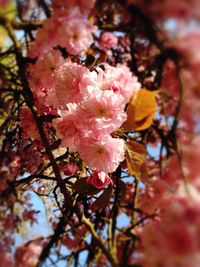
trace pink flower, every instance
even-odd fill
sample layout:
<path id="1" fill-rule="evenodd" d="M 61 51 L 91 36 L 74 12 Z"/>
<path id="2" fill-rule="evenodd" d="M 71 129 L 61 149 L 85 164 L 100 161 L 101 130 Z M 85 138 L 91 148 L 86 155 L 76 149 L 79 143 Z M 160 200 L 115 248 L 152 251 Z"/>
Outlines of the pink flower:
<path id="1" fill-rule="evenodd" d="M 175 40 L 175 41 L 173 44 L 173 45 L 185 58 L 185 59 L 190 66 L 191 67 L 195 68 L 197 65 L 199 68 L 200 64 L 200 53 L 199 49 L 200 41 L 200 31 L 195 29 L 196 30 L 192 30 L 180 33 Z"/>
<path id="2" fill-rule="evenodd" d="M 0 244 L 0 254 L 1 262 L 1 266 L 5 266 L 14 267 L 14 262 L 12 257 L 9 253 L 9 248 L 7 247 L 7 243 L 6 245 L 4 244 Z"/>
<path id="3" fill-rule="evenodd" d="M 37 171 L 38 167 L 43 161 L 42 155 L 38 150 L 34 149 L 34 146 L 33 146 L 25 148 L 21 151 L 20 156 L 23 162 L 24 167 L 29 173 L 33 173 Z"/>
<path id="4" fill-rule="evenodd" d="M 47 93 L 46 103 L 48 104 L 52 104 L 54 107 L 58 107 L 70 103 L 78 103 L 82 101 L 87 95 L 88 94 L 87 87 L 85 84 L 91 82 L 84 76 L 88 76 L 89 71 L 87 68 L 76 63 L 74 63 L 69 60 L 67 60 L 63 66 L 57 74 L 58 75 L 55 87 L 55 90 L 54 88 Z"/>
<path id="5" fill-rule="evenodd" d="M 200 243 L 199 234 L 200 228 L 199 205 L 199 201 L 192 201 L 186 197 L 178 197 L 174 198 L 170 196 L 170 198 L 166 199 L 165 204 L 161 209 L 159 219 L 153 221 L 149 221 L 145 224 L 141 235 L 142 245 L 144 250 L 143 253 L 144 266 L 150 266 L 155 267 L 159 264 L 162 266 L 172 267 L 176 266 L 185 267 L 189 266 L 194 267 L 198 266 L 199 262 L 199 256 Z M 166 263 L 166 259 L 168 259 Z"/>
<path id="6" fill-rule="evenodd" d="M 115 130 L 119 128 L 126 119 L 127 117 L 126 113 L 124 111 L 125 106 L 124 105 L 124 100 L 121 96 L 116 94 L 111 91 L 108 91 L 94 90 L 92 96 L 88 98 L 85 102 L 81 103 L 81 108 L 84 120 L 89 123 L 93 130 L 97 129 L 97 130 L 102 132 L 103 133 L 110 133 Z"/>
<path id="7" fill-rule="evenodd" d="M 75 174 L 77 172 L 78 168 L 76 163 L 74 162 L 70 162 L 65 164 L 60 165 L 60 168 L 66 176 L 71 176 Z"/>
<path id="8" fill-rule="evenodd" d="M 46 109 L 47 111 L 47 104 L 49 109 L 49 105 L 54 107 L 57 107 L 59 103 L 58 102 L 57 98 L 55 96 L 55 86 L 57 82 L 57 80 L 63 69 L 64 63 L 65 62 L 61 54 L 58 50 L 52 50 L 50 51 L 45 53 L 40 56 L 34 65 L 30 65 L 28 69 L 29 83 L 32 91 L 36 100 L 36 105 L 39 109 L 44 111 Z"/>
<path id="9" fill-rule="evenodd" d="M 17 249 L 15 255 L 15 260 L 16 264 L 15 267 L 19 267 L 17 266 L 24 267 L 34 267 L 37 265 L 39 258 L 40 255 L 42 251 L 42 245 L 40 241 L 33 241 L 35 242 L 28 243 L 22 246 L 17 247 Z"/>
<path id="10" fill-rule="evenodd" d="M 113 33 L 109 32 L 105 32 L 101 35 L 100 40 L 100 46 L 102 50 L 106 51 L 110 49 L 114 46 L 117 45 L 118 40 L 117 37 L 114 36 Z"/>
<path id="11" fill-rule="evenodd" d="M 36 57 L 43 54 L 47 52 L 53 48 L 59 45 L 67 49 L 70 54 L 77 55 L 87 51 L 87 50 L 93 42 L 93 38 L 92 34 L 96 32 L 97 28 L 83 16 L 78 8 L 74 7 L 66 11 L 61 8 L 59 12 L 55 13 L 49 18 L 46 19 L 43 24 L 43 27 L 37 32 L 35 41 L 31 43 L 29 54 L 30 57 Z"/>
<path id="12" fill-rule="evenodd" d="M 64 59 L 62 57 L 60 52 L 56 50 L 52 50 L 48 52 L 43 54 L 37 61 L 35 65 L 31 65 L 29 68 L 29 73 L 30 77 L 29 81 L 31 85 L 32 90 L 37 93 L 37 88 L 38 90 L 40 89 L 36 87 L 39 85 L 42 87 L 48 88 L 52 88 L 55 84 L 57 76 L 57 73 L 59 69 L 63 64 L 64 63 Z"/>
<path id="13" fill-rule="evenodd" d="M 133 76 L 129 68 L 125 65 L 121 64 L 117 64 L 116 68 L 108 64 L 104 64 L 104 67 L 105 71 L 104 71 L 100 68 L 97 69 L 98 73 L 98 75 L 94 76 L 93 79 L 95 83 L 95 87 L 104 91 L 107 90 L 113 91 L 115 94 L 123 96 L 124 100 L 124 105 L 128 103 L 130 100 L 131 96 L 136 97 L 138 91 L 141 87 L 141 85 L 138 81 L 136 76 Z"/>
<path id="14" fill-rule="evenodd" d="M 55 126 L 58 137 L 60 137 L 62 141 L 61 145 L 65 147 L 67 147 L 72 151 L 77 151 L 77 147 L 82 140 L 82 139 L 84 135 L 84 131 L 87 129 L 80 126 L 80 114 L 78 114 L 75 110 L 73 111 L 66 111 L 62 113 L 61 118 L 56 119 L 54 122 L 54 126 Z"/>
<path id="15" fill-rule="evenodd" d="M 80 144 L 79 149 L 80 156 L 92 170 L 102 171 L 106 173 L 115 171 L 119 164 L 121 162 L 124 160 L 125 148 L 125 143 L 123 140 L 119 139 L 113 138 L 109 135 L 102 135 L 95 138 L 85 138 L 83 142 Z"/>
<path id="16" fill-rule="evenodd" d="M 30 137 L 34 139 L 40 139 L 40 137 L 38 129 L 33 116 L 31 112 L 28 108 L 24 107 L 20 110 L 20 116 L 19 114 L 20 120 L 20 122 L 23 129 L 23 133 L 25 137 Z"/>
<path id="17" fill-rule="evenodd" d="M 184 225 L 180 225 L 180 227 L 177 227 L 177 225 L 171 225 L 171 230 L 170 227 L 168 227 L 169 229 L 166 228 L 165 239 L 166 237 L 166 246 L 167 248 L 172 254 L 177 255 L 185 255 L 191 253 L 196 250 L 197 252 L 198 248 L 198 241 L 195 236 L 192 230 L 189 226 L 182 224 Z M 165 227 L 167 227 L 166 224 Z"/>
<path id="18" fill-rule="evenodd" d="M 35 41 L 31 43 L 29 51 L 29 57 L 37 57 L 51 50 L 52 48 L 57 46 L 59 37 L 57 29 L 62 25 L 63 18 L 55 17 L 57 16 L 53 16 L 51 17 L 46 19 L 43 23 L 43 27 L 38 30 Z"/>
<path id="19" fill-rule="evenodd" d="M 95 171 L 88 179 L 88 183 L 90 183 L 96 187 L 96 188 L 101 189 L 106 187 L 107 185 L 112 183 L 112 181 L 108 175 L 104 172 L 97 172 Z"/>
<path id="20" fill-rule="evenodd" d="M 58 29 L 59 39 L 58 44 L 63 47 L 65 47 L 70 54 L 75 55 L 81 54 L 82 52 L 86 52 L 88 48 L 89 48 L 93 41 L 93 37 L 92 34 L 98 29 L 88 21 L 83 19 L 78 18 L 74 18 L 70 20 L 65 20 L 62 25 Z"/>
<path id="21" fill-rule="evenodd" d="M 110 64 L 105 64 L 105 80 L 111 81 L 112 79 L 112 82 L 108 82 L 108 88 L 116 93 L 121 94 L 125 99 L 125 100 L 127 104 L 130 100 L 131 96 L 136 97 L 138 91 L 141 87 L 141 84 L 138 82 L 137 77 L 132 75 L 132 73 L 129 68 L 125 65 L 121 64 L 117 64 L 116 68 L 109 65 Z"/>

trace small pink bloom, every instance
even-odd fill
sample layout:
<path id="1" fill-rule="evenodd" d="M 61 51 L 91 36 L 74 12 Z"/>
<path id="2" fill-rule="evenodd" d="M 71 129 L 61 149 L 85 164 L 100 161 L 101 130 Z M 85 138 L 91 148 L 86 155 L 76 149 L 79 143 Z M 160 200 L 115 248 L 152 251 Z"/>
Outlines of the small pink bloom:
<path id="1" fill-rule="evenodd" d="M 17 266 L 24 267 L 35 267 L 37 264 L 39 260 L 39 257 L 42 251 L 42 245 L 40 241 L 34 241 L 18 247 L 17 248 L 15 255 L 15 263 L 16 263 L 15 267 L 19 267 Z"/>
<path id="2" fill-rule="evenodd" d="M 52 50 L 48 52 L 39 57 L 35 65 L 30 65 L 29 70 L 29 74 L 30 78 L 29 80 L 31 87 L 33 91 L 37 90 L 37 85 L 39 84 L 44 87 L 49 88 L 53 87 L 56 81 L 57 75 L 57 73 L 59 69 L 63 64 L 64 63 L 64 59 L 62 57 L 60 52 L 56 50 Z"/>
<path id="3" fill-rule="evenodd" d="M 57 30 L 62 24 L 62 18 L 61 18 L 54 16 L 50 16 L 52 17 L 46 19 L 43 23 L 43 27 L 39 29 L 36 35 L 36 39 L 30 45 L 29 53 L 29 57 L 37 57 L 44 54 L 45 53 L 49 52 L 52 48 L 57 46 L 58 44 L 58 40 L 59 36 Z"/>
<path id="4" fill-rule="evenodd" d="M 74 162 L 68 162 L 70 163 L 62 164 L 60 167 L 61 169 L 66 176 L 71 176 L 75 174 L 77 172 L 78 168 L 76 163 Z"/>
<path id="5" fill-rule="evenodd" d="M 198 241 L 194 234 L 191 230 L 189 226 L 182 224 L 181 223 L 179 227 L 176 226 L 178 225 L 170 225 L 172 229 L 170 229 L 170 226 L 168 230 L 166 227 L 166 246 L 167 248 L 172 254 L 177 255 L 186 255 L 193 252 L 198 250 Z"/>
<path id="6" fill-rule="evenodd" d="M 0 252 L 1 266 L 10 267 L 14 267 L 14 262 L 12 257 L 10 253 L 9 254 L 9 250 L 7 244 L 6 245 L 4 244 L 0 244 Z"/>
<path id="7" fill-rule="evenodd" d="M 103 91 L 108 90 L 113 91 L 115 94 L 123 96 L 124 100 L 124 105 L 128 103 L 129 102 L 131 97 L 136 97 L 138 91 L 141 87 L 141 84 L 138 82 L 137 77 L 132 75 L 132 73 L 129 68 L 125 65 L 121 64 L 117 64 L 116 68 L 108 64 L 104 64 L 104 71 L 100 68 L 97 69 L 98 73 L 97 77 L 93 77 L 93 79 L 95 83 L 94 87 L 103 90 Z"/>
<path id="8" fill-rule="evenodd" d="M 66 48 L 69 53 L 74 55 L 78 55 L 82 53 L 87 51 L 87 50 L 93 42 L 93 38 L 92 34 L 96 32 L 97 27 L 95 26 L 85 18 L 81 12 L 78 7 L 74 7 L 66 11 L 64 8 L 59 9 L 59 12 L 55 12 L 51 17 L 46 19 L 43 24 L 42 28 L 38 30 L 35 41 L 31 43 L 29 53 L 29 57 L 36 57 L 41 55 L 60 45 L 62 47 Z"/>
<path id="9" fill-rule="evenodd" d="M 70 20 L 66 20 L 58 30 L 59 34 L 59 38 L 58 43 L 60 46 L 65 47 L 68 52 L 73 55 L 78 55 L 82 53 L 82 52 L 86 52 L 88 48 L 89 48 L 93 41 L 93 37 L 92 34 L 98 29 L 88 21 L 83 19 L 78 18 L 74 18 Z"/>
<path id="10" fill-rule="evenodd" d="M 102 50 L 106 51 L 110 49 L 114 46 L 117 45 L 118 40 L 117 37 L 114 36 L 113 33 L 109 32 L 105 32 L 101 35 L 100 40 L 100 46 Z"/>
<path id="11" fill-rule="evenodd" d="M 25 148 L 21 151 L 20 156 L 23 162 L 24 167 L 29 173 L 33 173 L 37 171 L 38 166 L 42 163 L 43 163 L 42 153 L 41 152 L 33 148 L 35 147 L 33 146 Z"/>
<path id="12" fill-rule="evenodd" d="M 61 118 L 56 119 L 54 122 L 54 126 L 55 126 L 58 137 L 60 137 L 62 141 L 61 145 L 65 147 L 67 147 L 72 151 L 77 151 L 77 147 L 81 141 L 84 135 L 84 128 L 80 127 L 80 114 L 76 113 L 76 111 L 66 111 L 62 114 Z"/>
<path id="13" fill-rule="evenodd" d="M 88 183 L 90 183 L 96 187 L 96 188 L 101 189 L 106 187 L 107 185 L 112 183 L 112 181 L 108 175 L 109 174 L 107 174 L 103 172 L 97 172 L 95 171 L 88 179 Z"/>
<path id="14" fill-rule="evenodd" d="M 109 85 L 109 89 L 115 91 L 113 92 L 118 93 L 122 95 L 125 99 L 126 103 L 128 103 L 129 102 L 131 97 L 136 97 L 137 93 L 141 87 L 141 85 L 138 81 L 136 76 L 133 76 L 133 75 L 129 68 L 125 65 L 121 64 L 117 64 L 116 68 L 109 65 L 110 64 L 105 64 L 105 80 L 112 81 L 110 80 L 114 81 L 107 84 Z"/>

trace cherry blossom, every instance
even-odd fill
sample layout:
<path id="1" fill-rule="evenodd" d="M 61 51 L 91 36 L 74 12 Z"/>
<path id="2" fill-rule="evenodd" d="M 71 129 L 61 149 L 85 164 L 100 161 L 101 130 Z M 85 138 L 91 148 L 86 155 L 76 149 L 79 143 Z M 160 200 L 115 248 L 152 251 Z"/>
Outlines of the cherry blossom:
<path id="1" fill-rule="evenodd" d="M 79 149 L 80 155 L 81 157 L 86 163 L 90 168 L 98 171 L 102 171 L 106 173 L 115 171 L 120 162 L 124 161 L 125 148 L 125 144 L 123 140 L 119 139 L 113 138 L 109 135 L 101 135 L 96 138 L 88 138 L 86 139 L 80 144 Z"/>
<path id="2" fill-rule="evenodd" d="M 102 172 L 96 172 L 96 171 L 88 178 L 87 182 L 92 184 L 93 185 L 97 188 L 100 189 L 105 188 L 107 185 L 112 183 L 112 181 L 108 175 L 106 173 Z"/>
<path id="3" fill-rule="evenodd" d="M 57 135 L 61 138 L 62 142 L 62 146 L 67 147 L 72 151 L 77 151 L 77 147 L 81 142 L 83 137 L 87 134 L 87 130 L 86 126 L 83 128 L 81 127 L 79 119 L 81 114 L 75 111 L 65 111 L 62 115 L 60 119 L 55 120 L 54 124 L 57 130 Z"/>
<path id="4" fill-rule="evenodd" d="M 17 248 L 15 255 L 15 259 L 16 263 L 15 267 L 19 266 L 22 267 L 35 267 L 38 262 L 39 259 L 38 258 L 42 250 L 42 245 L 40 241 L 36 241 L 34 242 L 28 243 L 21 246 Z"/>
<path id="5" fill-rule="evenodd" d="M 86 101 L 81 104 L 81 108 L 82 114 L 84 114 L 83 118 L 93 129 L 97 129 L 98 131 L 106 133 L 110 133 L 121 126 L 126 119 L 127 117 L 125 112 L 124 111 L 124 98 L 119 95 L 117 95 L 111 91 L 102 91 L 98 90 L 100 91 L 95 91 L 93 95 L 86 100 L 88 101 Z"/>
<path id="6" fill-rule="evenodd" d="M 136 0 L 116 1 L 75 0 L 29 1 L 14 1 L 16 6 L 10 1 L 0 0 L 0 31 L 1 35 L 0 60 L 0 104 L 3 108 L 0 112 L 0 173 L 0 255 L 2 267 L 32 267 L 50 264 L 96 266 L 179 267 L 199 267 L 200 257 L 200 188 L 199 161 L 200 123 L 199 80 L 200 62 L 199 0 L 164 0 L 140 1 Z M 45 220 L 45 232 L 31 230 L 40 227 L 41 217 Z"/>
<path id="7" fill-rule="evenodd" d="M 78 103 L 82 101 L 85 97 L 87 97 L 88 92 L 87 89 L 88 84 L 90 84 L 90 80 L 87 78 L 89 73 L 89 70 L 85 67 L 70 61 L 67 61 L 61 69 L 58 75 L 57 84 L 56 82 L 55 89 L 53 87 L 48 94 L 48 91 L 47 94 L 48 96 L 46 102 L 48 104 L 54 101 L 58 100 L 58 104 L 61 105 L 65 105 L 72 102 L 73 103 Z M 54 106 L 58 105 L 55 103 L 53 103 Z"/>
<path id="8" fill-rule="evenodd" d="M 115 37 L 112 33 L 108 32 L 103 32 L 100 39 L 100 46 L 102 50 L 106 51 L 110 49 L 117 44 L 118 40 L 117 37 Z"/>
<path id="9" fill-rule="evenodd" d="M 68 11 L 61 14 L 54 13 L 54 15 L 44 21 L 43 26 L 37 33 L 36 39 L 31 45 L 29 53 L 30 57 L 35 57 L 42 54 L 47 52 L 53 48 L 57 47 L 59 45 L 62 47 L 66 48 L 69 53 L 73 55 L 78 55 L 87 50 L 93 42 L 93 38 L 92 34 L 96 32 L 97 28 L 85 18 L 81 15 L 80 10 L 75 7 L 73 9 L 67 10 Z"/>

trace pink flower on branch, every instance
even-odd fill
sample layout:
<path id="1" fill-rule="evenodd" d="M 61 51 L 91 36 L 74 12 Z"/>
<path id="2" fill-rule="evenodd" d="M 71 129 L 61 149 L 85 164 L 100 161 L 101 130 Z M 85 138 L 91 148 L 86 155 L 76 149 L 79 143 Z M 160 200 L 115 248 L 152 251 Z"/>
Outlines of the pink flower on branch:
<path id="1" fill-rule="evenodd" d="M 56 129 L 58 137 L 60 137 L 62 141 L 61 145 L 70 149 L 70 151 L 77 151 L 77 147 L 81 142 L 85 132 L 87 128 L 80 127 L 80 122 L 79 118 L 80 114 L 79 114 L 75 111 L 66 111 L 62 114 L 61 118 L 55 120 L 54 125 Z"/>
<path id="2" fill-rule="evenodd" d="M 109 32 L 106 32 L 102 33 L 102 34 L 100 38 L 100 46 L 102 50 L 106 51 L 110 49 L 114 46 L 117 45 L 118 40 L 117 37 L 115 37 L 113 33 Z"/>
<path id="3" fill-rule="evenodd" d="M 119 139 L 113 138 L 109 135 L 101 135 L 96 138 L 87 138 L 80 144 L 79 149 L 80 156 L 86 163 L 91 169 L 104 172 L 107 173 L 115 171 L 119 164 L 119 163 L 123 161 L 125 156 L 125 143 L 123 140 Z"/>
<path id="4" fill-rule="evenodd" d="M 124 105 L 124 99 L 121 95 L 117 95 L 111 91 L 94 90 L 93 95 L 89 97 L 86 101 L 81 104 L 80 111 L 82 111 L 83 119 L 95 132 L 96 130 L 102 133 L 110 133 L 115 130 L 119 128 L 128 117 L 124 111 L 125 106 Z"/>
<path id="5" fill-rule="evenodd" d="M 100 89 L 104 91 L 106 90 L 110 90 L 114 92 L 115 94 L 123 96 L 124 100 L 124 104 L 127 104 L 130 100 L 131 96 L 136 97 L 137 93 L 141 87 L 141 85 L 138 81 L 136 76 L 134 76 L 130 70 L 126 65 L 122 64 L 118 64 L 114 67 L 106 63 L 103 67 L 104 67 L 104 72 L 101 68 L 97 68 L 98 74 L 97 76 L 93 78 L 95 83 L 95 87 Z"/>
<path id="6" fill-rule="evenodd" d="M 58 101 L 59 105 L 65 105 L 69 103 L 79 103 L 86 98 L 88 94 L 87 87 L 87 82 L 90 83 L 90 80 L 87 79 L 87 75 L 89 74 L 89 70 L 85 67 L 76 63 L 74 63 L 69 60 L 68 59 L 60 70 L 58 74 L 57 82 L 55 86 L 55 92 L 52 92 L 56 95 L 49 94 L 48 98 L 47 99 L 47 104 L 50 98 L 51 99 L 53 100 L 54 95 Z"/>
<path id="7" fill-rule="evenodd" d="M 93 185 L 97 188 L 100 189 L 105 188 L 108 184 L 112 184 L 112 181 L 108 175 L 104 172 L 99 172 L 96 171 L 88 178 L 87 182 Z"/>
<path id="8" fill-rule="evenodd" d="M 57 47 L 58 45 L 66 49 L 69 54 L 75 55 L 79 55 L 84 52 L 89 48 L 93 41 L 93 35 L 97 31 L 97 27 L 95 26 L 83 16 L 78 8 L 74 7 L 66 12 L 60 12 L 64 10 L 62 8 L 59 13 L 54 14 L 49 18 L 44 21 L 43 26 L 37 33 L 35 41 L 31 43 L 29 52 L 29 56 L 36 57 L 45 53 L 52 49 Z"/>

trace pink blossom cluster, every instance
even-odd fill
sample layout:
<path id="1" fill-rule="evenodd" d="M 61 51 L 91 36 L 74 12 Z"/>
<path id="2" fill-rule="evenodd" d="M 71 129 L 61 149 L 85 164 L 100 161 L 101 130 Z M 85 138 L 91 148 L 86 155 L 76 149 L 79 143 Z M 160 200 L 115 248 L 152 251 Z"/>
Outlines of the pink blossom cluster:
<path id="1" fill-rule="evenodd" d="M 8 244 L 6 244 L 2 242 L 0 244 L 0 252 L 1 262 L 2 266 L 5 266 L 14 267 L 14 264 L 13 259 L 10 253 L 9 254 Z"/>
<path id="2" fill-rule="evenodd" d="M 88 20 L 87 15 L 94 4 L 95 1 L 92 0 L 88 1 L 78 1 L 53 1 L 53 7 L 54 7 L 52 16 L 44 21 L 42 28 L 38 30 L 35 41 L 33 41 L 30 47 L 29 56 L 35 57 L 49 51 L 53 48 L 59 46 L 65 48 L 69 54 L 74 55 L 79 55 L 84 52 L 89 48 L 93 41 L 93 33 L 95 33 L 98 28 Z"/>
<path id="3" fill-rule="evenodd" d="M 28 67 L 29 83 L 35 98 L 35 103 L 39 111 L 44 114 L 53 114 L 59 116 L 53 122 L 57 135 L 61 140 L 61 146 L 68 147 L 71 152 L 79 152 L 81 158 L 94 173 L 88 182 L 99 188 L 106 186 L 111 181 L 108 174 L 116 170 L 120 162 L 124 161 L 125 148 L 125 144 L 124 140 L 112 137 L 111 133 L 119 128 L 124 123 L 127 118 L 125 108 L 131 97 L 135 97 L 137 92 L 140 88 L 137 78 L 133 76 L 130 70 L 126 65 L 120 64 L 114 67 L 106 63 L 101 67 L 97 66 L 95 70 L 91 71 L 85 66 L 79 63 L 72 61 L 73 56 L 80 56 L 84 55 L 93 42 L 93 33 L 97 32 L 97 27 L 92 24 L 87 18 L 95 3 L 95 0 L 76 0 L 70 1 L 54 0 L 52 4 L 53 10 L 52 16 L 44 21 L 42 28 L 38 30 L 35 41 L 30 45 L 29 55 L 32 57 L 38 57 L 36 63 Z M 35 128 L 35 124 L 29 128 L 28 126 L 33 118 L 23 108 L 20 115 L 23 124 L 27 126 L 26 133 L 34 139 L 38 133 Z M 106 32 L 101 35 L 100 42 L 103 50 L 110 49 L 113 45 L 117 45 L 117 38 L 110 33 Z M 59 50 L 59 47 L 63 48 L 68 52 L 68 57 L 64 59 Z M 29 119 L 27 123 L 23 123 L 26 112 Z"/>
<path id="4" fill-rule="evenodd" d="M 184 92 L 185 97 L 182 105 L 181 112 L 179 127 L 179 131 L 178 135 L 180 141 L 183 146 L 190 144 L 192 144 L 192 136 L 194 132 L 194 138 L 197 133 L 196 128 L 198 128 L 198 122 L 200 118 L 199 85 L 200 81 L 199 77 L 200 65 L 200 55 L 199 51 L 200 39 L 200 33 L 199 28 L 190 28 L 189 26 L 182 29 L 180 26 L 180 31 L 174 38 L 170 40 L 169 44 L 171 48 L 176 50 L 179 56 L 182 57 L 182 67 L 180 71 L 180 75 Z M 167 94 L 173 101 L 178 99 L 181 89 L 181 88 L 176 71 L 176 67 L 172 61 L 168 61 L 165 65 L 163 75 L 162 87 Z M 172 104 L 168 103 L 167 107 L 165 110 L 169 115 L 167 116 L 173 115 L 175 111 L 172 107 Z M 196 152 L 196 146 L 194 151 L 191 145 L 192 156 L 195 156 Z M 192 167 L 192 164 L 190 168 L 192 172 L 197 169 Z M 188 159 L 190 158 L 190 162 L 194 163 L 191 156 L 189 156 Z M 188 134 L 188 129 L 190 129 L 190 134 Z M 184 154 L 188 154 L 187 150 Z"/>
<path id="5" fill-rule="evenodd" d="M 39 259 L 38 259 L 42 251 L 43 247 L 42 241 L 40 240 L 35 240 L 37 241 L 30 242 L 25 244 L 18 247 L 17 247 L 15 255 L 15 263 L 16 263 L 15 267 L 19 266 L 24 267 L 35 267 L 37 264 Z"/>
<path id="6" fill-rule="evenodd" d="M 192 200 L 185 196 L 183 197 L 175 197 L 168 199 L 164 208 L 161 212 L 161 216 L 155 220 L 150 222 L 143 227 L 141 238 L 144 251 L 143 264 L 144 267 L 154 267 L 158 266 L 169 267 L 173 267 L 177 266 L 182 267 L 195 267 L 199 266 L 200 258 L 200 241 L 199 237 L 200 227 L 200 215 L 199 200 Z"/>
<path id="7" fill-rule="evenodd" d="M 135 97 L 140 87 L 136 77 L 134 76 L 126 65 L 119 64 L 115 67 L 108 65 L 106 62 L 103 67 L 98 67 L 92 71 L 80 64 L 73 62 L 68 58 L 64 60 L 59 51 L 53 50 L 39 57 L 36 63 L 29 67 L 30 85 L 34 94 L 38 108 L 43 111 L 48 109 L 60 116 L 59 118 L 54 120 L 53 125 L 55 128 L 58 136 L 62 141 L 61 146 L 68 147 L 71 152 L 78 151 L 81 157 L 91 169 L 99 172 L 110 173 L 116 170 L 120 162 L 124 160 L 125 145 L 124 140 L 112 137 L 111 133 L 116 130 L 124 123 L 127 118 L 125 107 L 130 100 L 131 96 Z M 104 180 L 106 185 L 108 180 L 105 175 L 98 175 Z"/>

